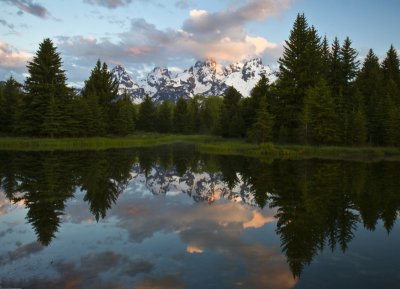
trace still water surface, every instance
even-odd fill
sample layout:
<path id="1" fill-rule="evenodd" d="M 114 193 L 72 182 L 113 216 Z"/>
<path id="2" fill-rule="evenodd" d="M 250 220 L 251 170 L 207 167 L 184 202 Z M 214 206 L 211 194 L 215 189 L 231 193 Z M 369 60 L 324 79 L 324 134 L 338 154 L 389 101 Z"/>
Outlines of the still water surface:
<path id="1" fill-rule="evenodd" d="M 400 162 L 367 163 L 319 160 L 261 162 L 255 159 L 239 157 L 201 155 L 193 147 L 179 145 L 143 149 L 79 152 L 0 152 L 0 288 L 170 288 L 319 288 L 400 288 L 400 228 L 398 223 L 400 204 Z"/>

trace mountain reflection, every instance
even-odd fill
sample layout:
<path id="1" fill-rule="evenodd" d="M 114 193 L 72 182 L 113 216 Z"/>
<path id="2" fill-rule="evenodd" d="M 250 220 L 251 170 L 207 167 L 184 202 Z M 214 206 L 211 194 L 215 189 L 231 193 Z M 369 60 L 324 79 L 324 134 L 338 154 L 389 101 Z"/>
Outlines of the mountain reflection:
<path id="1" fill-rule="evenodd" d="M 262 208 L 268 206 L 276 210 L 277 232 L 281 239 L 281 248 L 294 276 L 299 276 L 306 265 L 310 264 L 317 254 L 325 248 L 346 250 L 360 224 L 372 231 L 380 219 L 389 234 L 398 216 L 400 205 L 400 163 L 392 162 L 370 163 L 318 160 L 261 162 L 254 159 L 230 156 L 201 155 L 191 146 L 177 145 L 138 149 L 78 152 L 0 152 L 0 186 L 7 198 L 12 202 L 24 203 L 28 211 L 26 218 L 33 228 L 39 241 L 44 245 L 49 245 L 59 229 L 67 201 L 74 197 L 76 190 L 81 190 L 92 214 L 97 221 L 106 217 L 107 211 L 112 207 L 131 181 L 143 182 L 153 194 L 165 194 L 171 192 L 186 193 L 197 202 L 213 203 L 220 198 L 238 201 Z M 194 252 L 202 249 L 198 244 L 189 244 L 187 249 Z M 256 223 L 250 226 L 258 227 Z"/>

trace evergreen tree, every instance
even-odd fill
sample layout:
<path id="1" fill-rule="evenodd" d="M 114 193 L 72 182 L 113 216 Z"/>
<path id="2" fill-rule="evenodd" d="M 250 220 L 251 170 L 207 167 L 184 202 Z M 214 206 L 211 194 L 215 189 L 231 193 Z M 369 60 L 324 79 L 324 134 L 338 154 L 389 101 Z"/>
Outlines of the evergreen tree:
<path id="1" fill-rule="evenodd" d="M 390 96 L 395 104 L 400 107 L 400 61 L 396 50 L 392 45 L 388 51 L 385 58 L 382 63 L 383 78 L 385 89 L 392 89 Z M 391 84 L 391 88 L 387 87 Z"/>
<path id="2" fill-rule="evenodd" d="M 113 119 L 111 120 L 111 124 L 112 132 L 115 134 L 124 136 L 133 133 L 134 129 L 135 109 L 127 94 L 125 93 L 120 100 L 117 101 L 112 107 L 112 111 Z"/>
<path id="3" fill-rule="evenodd" d="M 22 93 L 21 89 L 21 85 L 11 76 L 1 88 L 0 107 L 0 132 L 9 135 L 14 134 L 16 127 L 19 114 L 20 105 Z"/>
<path id="4" fill-rule="evenodd" d="M 357 88 L 355 94 L 356 105 L 355 110 L 351 115 L 351 119 L 349 133 L 350 141 L 348 142 L 352 145 L 364 145 L 367 140 L 367 133 L 368 135 L 367 126 L 367 122 L 365 113 L 364 109 L 364 105 L 361 93 Z"/>
<path id="5" fill-rule="evenodd" d="M 384 124 L 384 114 L 383 110 L 384 106 L 382 84 L 382 72 L 379 64 L 379 60 L 371 48 L 365 59 L 357 80 L 357 84 L 364 100 L 367 119 L 368 135 L 368 139 L 371 144 L 379 144 L 383 143 L 384 135 L 383 122 Z"/>
<path id="6" fill-rule="evenodd" d="M 51 137 L 52 139 L 59 131 L 59 122 L 58 112 L 53 94 L 51 94 L 50 99 L 44 120 L 42 126 L 42 130 L 44 134 Z"/>
<path id="7" fill-rule="evenodd" d="M 220 118 L 220 134 L 224 137 L 242 137 L 244 134 L 244 122 L 243 117 L 241 112 L 240 103 L 241 95 L 236 89 L 231 86 L 226 91 L 224 95 Z"/>
<path id="8" fill-rule="evenodd" d="M 246 128 L 250 128 L 254 122 L 256 117 L 257 112 L 260 107 L 261 103 L 265 98 L 266 103 L 268 100 L 266 99 L 269 91 L 269 82 L 267 77 L 263 73 L 260 79 L 252 90 L 249 98 L 245 98 L 243 101 L 243 116 Z"/>
<path id="9" fill-rule="evenodd" d="M 154 104 L 150 97 L 147 94 L 146 96 L 141 104 L 140 103 L 139 110 L 137 124 L 137 129 L 141 131 L 151 132 L 155 130 L 155 125 L 156 109 Z"/>
<path id="10" fill-rule="evenodd" d="M 277 114 L 275 128 L 280 131 L 285 130 L 289 136 L 286 141 L 293 142 L 303 141 L 304 135 L 302 118 L 306 91 L 317 83 L 322 75 L 322 57 L 320 39 L 316 31 L 313 27 L 309 28 L 306 18 L 303 14 L 299 14 L 296 19 L 292 29 L 290 33 L 289 40 L 285 42 L 283 55 L 279 60 L 280 69 L 279 76 L 277 83 L 278 95 L 274 102 L 278 109 L 274 109 Z"/>
<path id="11" fill-rule="evenodd" d="M 174 108 L 173 115 L 173 130 L 177 133 L 184 133 L 188 131 L 188 123 L 189 121 L 187 117 L 188 115 L 188 107 L 187 102 L 184 98 L 180 97 L 177 102 Z"/>
<path id="12" fill-rule="evenodd" d="M 187 121 L 188 121 L 187 125 L 187 129 L 186 133 L 200 133 L 202 125 L 202 120 L 200 114 L 202 102 L 202 100 L 201 96 L 197 95 L 196 95 L 188 101 L 187 112 Z"/>
<path id="13" fill-rule="evenodd" d="M 92 115 L 91 118 L 99 117 L 97 120 L 98 124 L 95 126 L 98 128 L 92 131 L 97 134 L 102 134 L 107 132 L 112 134 L 112 121 L 114 117 L 111 107 L 117 101 L 118 87 L 118 82 L 113 77 L 112 73 L 108 71 L 107 64 L 98 60 L 90 75 L 88 80 L 85 81 L 85 85 L 82 92 L 83 96 L 87 99 Z"/>
<path id="14" fill-rule="evenodd" d="M 204 126 L 204 132 L 207 133 L 213 133 L 213 134 L 217 133 L 220 119 L 220 113 L 222 105 L 222 98 L 217 96 L 210 96 L 210 97 L 205 98 L 203 108 L 201 112 L 202 118 L 202 122 Z"/>
<path id="15" fill-rule="evenodd" d="M 173 129 L 173 116 L 174 104 L 169 100 L 164 100 L 162 104 L 157 107 L 157 131 L 161 133 L 171 133 Z"/>
<path id="16" fill-rule="evenodd" d="M 337 96 L 339 96 L 343 88 L 342 89 L 341 74 L 342 76 L 341 62 L 340 49 L 341 51 L 340 43 L 337 37 L 335 37 L 331 49 L 331 51 L 329 63 L 329 76 L 327 80 L 328 80 L 332 90 L 333 96 L 336 100 L 338 102 L 342 100 Z"/>
<path id="17" fill-rule="evenodd" d="M 263 98 L 261 102 L 256 114 L 256 118 L 249 131 L 248 132 L 248 140 L 252 142 L 259 143 L 264 143 L 271 140 L 272 134 L 273 121 L 272 117 L 268 111 L 267 107 L 266 98 Z"/>
<path id="18" fill-rule="evenodd" d="M 350 85 L 357 75 L 358 70 L 359 66 L 359 62 L 357 59 L 358 54 L 356 50 L 350 46 L 353 44 L 348 36 L 344 41 L 343 45 L 341 48 L 340 52 L 341 62 L 342 78 L 342 82 L 345 86 L 345 90 L 348 88 L 346 86 Z"/>
<path id="19" fill-rule="evenodd" d="M 305 112 L 304 119 L 306 131 L 306 139 L 312 140 L 316 143 L 332 144 L 336 144 L 340 142 L 340 129 L 338 116 L 336 112 L 336 105 L 332 97 L 331 92 L 325 80 L 321 80 L 319 84 L 307 91 L 304 112 Z"/>
<path id="20" fill-rule="evenodd" d="M 52 113 L 49 109 L 50 104 L 54 100 L 53 106 L 56 112 L 55 115 L 61 115 L 63 110 L 63 105 L 68 102 L 70 97 L 69 90 L 66 85 L 66 80 L 65 71 L 61 69 L 62 60 L 50 39 L 45 39 L 39 46 L 38 50 L 32 61 L 28 62 L 27 68 L 29 76 L 26 78 L 25 87 L 26 95 L 23 100 L 23 116 L 21 126 L 21 130 L 26 134 L 40 136 L 46 135 L 46 132 L 43 131 L 45 118 L 48 120 L 52 118 L 47 114 Z M 55 134 L 60 133 L 56 130 Z"/>
<path id="21" fill-rule="evenodd" d="M 321 61 L 322 69 L 322 77 L 327 80 L 329 80 L 330 72 L 330 68 L 331 54 L 329 45 L 327 37 L 325 36 L 322 41 L 321 48 L 321 55 L 322 63 Z"/>

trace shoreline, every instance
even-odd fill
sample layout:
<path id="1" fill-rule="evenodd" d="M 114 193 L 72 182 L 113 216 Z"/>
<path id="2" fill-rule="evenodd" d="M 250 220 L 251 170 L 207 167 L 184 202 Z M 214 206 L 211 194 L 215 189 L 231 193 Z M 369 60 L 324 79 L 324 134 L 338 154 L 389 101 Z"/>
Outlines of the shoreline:
<path id="1" fill-rule="evenodd" d="M 207 154 L 234 155 L 260 158 L 267 161 L 277 159 L 310 159 L 314 158 L 319 159 L 345 160 L 366 161 L 400 161 L 400 147 L 372 147 L 366 146 L 362 147 L 328 146 L 292 145 L 284 145 L 268 143 L 258 145 L 247 143 L 243 140 L 224 139 L 218 136 L 202 135 L 182 135 L 160 134 L 140 134 L 123 137 L 101 137 L 79 138 L 62 138 L 58 139 L 44 138 L 8 137 L 0 137 L 0 151 L 63 151 L 86 150 L 98 150 L 131 148 L 148 147 L 160 145 L 165 145 L 177 143 L 185 143 L 197 145 L 199 152 Z"/>

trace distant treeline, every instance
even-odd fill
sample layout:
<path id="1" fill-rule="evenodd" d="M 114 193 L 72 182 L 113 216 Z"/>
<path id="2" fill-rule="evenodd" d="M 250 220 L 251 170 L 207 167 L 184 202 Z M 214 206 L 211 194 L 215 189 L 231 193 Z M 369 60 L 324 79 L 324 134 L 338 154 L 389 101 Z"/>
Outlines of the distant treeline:
<path id="1" fill-rule="evenodd" d="M 65 72 L 61 67 L 62 61 L 50 39 L 44 39 L 32 61 L 28 63 L 28 76 L 23 86 L 11 78 L 0 87 L 0 134 L 47 137 L 71 137 L 113 135 L 125 135 L 138 131 L 192 134 L 216 134 L 224 137 L 243 138 L 256 143 L 269 142 L 286 143 L 351 145 L 400 145 L 400 61 L 395 49 L 392 45 L 381 63 L 371 48 L 360 68 L 357 52 L 348 37 L 341 44 L 336 37 L 331 45 L 326 38 L 321 38 L 314 26 L 309 26 L 305 14 L 298 14 L 288 39 L 285 43 L 283 55 L 278 62 L 280 67 L 277 81 L 271 85 L 264 75 L 252 91 L 250 97 L 245 98 L 232 87 L 228 88 L 223 97 L 182 96 L 175 104 L 170 101 L 155 104 L 148 95 L 140 105 L 132 104 L 128 94 L 118 95 L 118 83 L 114 80 L 105 63 L 98 61 L 80 94 L 67 87 Z"/>

